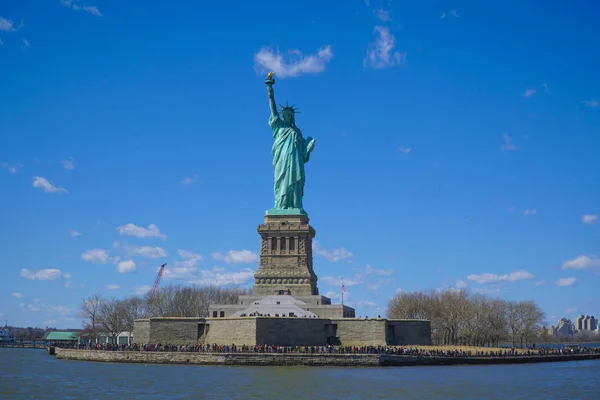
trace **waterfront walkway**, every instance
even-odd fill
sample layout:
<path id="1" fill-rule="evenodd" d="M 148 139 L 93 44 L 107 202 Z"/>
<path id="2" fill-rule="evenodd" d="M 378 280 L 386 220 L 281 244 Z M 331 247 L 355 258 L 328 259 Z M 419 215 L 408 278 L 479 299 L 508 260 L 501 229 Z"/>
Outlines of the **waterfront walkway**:
<path id="1" fill-rule="evenodd" d="M 524 350 L 514 348 L 506 349 L 491 349 L 487 351 L 477 351 L 465 350 L 458 348 L 454 350 L 443 350 L 423 348 L 411 346 L 406 347 L 400 346 L 280 346 L 263 345 L 253 346 L 240 345 L 198 344 L 193 345 L 145 344 L 139 345 L 135 344 L 129 345 L 94 344 L 96 345 L 82 344 L 70 346 L 62 345 L 57 347 L 68 349 L 132 352 L 177 352 L 223 354 L 354 354 L 393 355 L 400 356 L 442 358 L 495 358 L 557 356 L 590 355 L 600 355 L 600 348 L 588 347 L 582 347 L 578 349 L 564 349 L 540 348 Z"/>

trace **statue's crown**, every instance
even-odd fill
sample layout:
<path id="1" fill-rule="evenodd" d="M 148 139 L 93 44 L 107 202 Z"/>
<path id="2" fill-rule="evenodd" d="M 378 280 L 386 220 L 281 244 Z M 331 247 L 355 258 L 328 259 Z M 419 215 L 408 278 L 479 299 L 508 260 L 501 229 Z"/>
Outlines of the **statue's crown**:
<path id="1" fill-rule="evenodd" d="M 286 100 L 286 105 L 284 106 L 280 104 L 281 109 L 280 110 L 281 114 L 282 113 L 285 111 L 291 111 L 294 113 L 299 113 L 299 110 L 293 105 L 290 106 Z"/>

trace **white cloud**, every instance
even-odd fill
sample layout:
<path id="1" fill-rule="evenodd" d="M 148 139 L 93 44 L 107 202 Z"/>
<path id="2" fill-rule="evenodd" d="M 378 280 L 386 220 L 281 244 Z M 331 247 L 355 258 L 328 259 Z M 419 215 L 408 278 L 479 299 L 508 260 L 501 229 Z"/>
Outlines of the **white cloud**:
<path id="1" fill-rule="evenodd" d="M 402 153 L 407 154 L 411 152 L 413 150 L 409 147 L 398 147 L 397 151 Z"/>
<path id="2" fill-rule="evenodd" d="M 556 285 L 559 286 L 573 286 L 577 284 L 578 282 L 579 281 L 575 278 L 572 277 L 568 278 L 561 278 L 556 281 Z"/>
<path id="3" fill-rule="evenodd" d="M 527 89 L 523 94 L 523 96 L 527 98 L 531 97 L 536 94 L 536 90 L 532 89 Z"/>
<path id="4" fill-rule="evenodd" d="M 463 289 L 467 287 L 467 283 L 463 280 L 460 280 L 460 279 L 456 281 L 455 286 L 458 289 Z"/>
<path id="5" fill-rule="evenodd" d="M 451 9 L 453 10 L 450 10 L 450 15 L 456 18 L 458 18 L 459 17 L 457 11 L 455 9 Z M 440 19 L 443 19 L 447 17 L 449 15 L 445 13 L 447 12 L 443 12 L 440 17 Z"/>
<path id="6" fill-rule="evenodd" d="M 45 178 L 37 176 L 33 177 L 33 182 L 32 186 L 35 188 L 39 188 L 43 189 L 46 193 L 67 193 L 67 190 L 63 188 L 58 187 L 49 182 L 46 178 Z"/>
<path id="7" fill-rule="evenodd" d="M 382 9 L 378 9 L 374 11 L 374 12 L 378 19 L 379 19 L 384 22 L 388 21 L 391 19 L 390 12 L 387 10 Z"/>
<path id="8" fill-rule="evenodd" d="M 586 256 L 587 255 L 582 255 L 570 260 L 563 262 L 562 269 L 573 269 L 578 270 L 592 268 L 596 268 L 600 267 L 600 258 L 594 255 Z"/>
<path id="9" fill-rule="evenodd" d="M 24 49 L 28 48 L 30 45 L 29 41 L 27 39 L 23 38 L 22 41 L 22 46 L 20 46 Z"/>
<path id="10" fill-rule="evenodd" d="M 313 249 L 314 253 L 321 256 L 325 258 L 331 262 L 335 262 L 346 259 L 349 259 L 353 257 L 353 253 L 344 248 L 335 249 L 331 251 L 321 248 L 320 244 L 315 239 L 313 242 Z"/>
<path id="11" fill-rule="evenodd" d="M 484 295 L 489 295 L 487 296 L 498 293 L 502 290 L 498 287 L 494 287 L 475 288 L 474 291 L 476 293 Z"/>
<path id="12" fill-rule="evenodd" d="M 595 224 L 598 220 L 598 215 L 590 214 L 585 214 L 587 215 L 583 215 L 581 219 L 584 224 Z"/>
<path id="13" fill-rule="evenodd" d="M 124 260 L 126 261 L 122 261 L 117 264 L 117 271 L 122 274 L 127 273 L 135 272 L 136 270 L 136 265 L 134 261 L 132 260 Z"/>
<path id="14" fill-rule="evenodd" d="M 83 6 L 83 7 L 79 5 L 79 0 L 60 0 L 62 4 L 74 10 L 79 10 L 83 9 L 83 10 L 92 14 L 96 16 L 101 17 L 103 16 L 96 6 L 91 6 L 87 5 Z"/>
<path id="15" fill-rule="evenodd" d="M 75 168 L 75 161 L 72 159 L 68 160 L 61 160 L 62 166 L 63 164 L 64 169 L 69 170 L 74 170 Z"/>
<path id="16" fill-rule="evenodd" d="M 74 229 L 72 229 L 71 231 L 70 229 L 69 235 L 73 237 L 77 237 L 82 235 L 82 233 Z"/>
<path id="17" fill-rule="evenodd" d="M 198 182 L 198 176 L 196 175 L 191 176 L 193 177 L 185 177 L 180 183 L 183 185 L 191 185 L 197 182 Z"/>
<path id="18" fill-rule="evenodd" d="M 541 280 L 534 283 L 536 284 L 534 285 L 539 286 L 543 285 L 547 282 L 545 280 Z"/>
<path id="19" fill-rule="evenodd" d="M 233 250 L 229 250 L 225 255 L 217 252 L 210 254 L 214 259 L 223 261 L 228 264 L 250 264 L 258 261 L 258 255 L 249 250 L 243 250 L 237 251 Z"/>
<path id="20" fill-rule="evenodd" d="M 83 10 L 88 12 L 96 16 L 101 17 L 103 16 L 96 6 L 85 6 L 84 5 Z"/>
<path id="21" fill-rule="evenodd" d="M 305 74 L 317 74 L 323 72 L 327 64 L 333 57 L 332 47 L 328 45 L 319 49 L 316 54 L 304 55 L 300 50 L 294 49 L 287 52 L 287 54 L 283 54 L 268 47 L 263 47 L 259 52 L 254 55 L 255 70 L 259 73 L 274 72 L 276 77 L 282 78 L 299 76 Z"/>
<path id="22" fill-rule="evenodd" d="M 132 223 L 127 224 L 116 228 L 120 235 L 125 236 L 132 236 L 140 238 L 144 238 L 157 237 L 166 240 L 166 235 L 160 232 L 160 229 L 156 225 L 152 224 L 148 225 L 147 229 L 143 227 L 137 226 Z"/>
<path id="23" fill-rule="evenodd" d="M 328 276 L 324 276 L 320 278 L 319 279 L 319 280 L 327 285 L 333 286 L 337 286 L 341 288 L 342 284 L 347 287 L 353 286 L 360 283 L 356 278 L 345 278 Z"/>
<path id="24" fill-rule="evenodd" d="M 92 248 L 94 249 L 89 249 L 85 250 L 83 254 L 81 255 L 81 259 L 87 262 L 99 264 L 105 264 L 113 260 L 110 256 L 107 250 L 96 248 Z"/>
<path id="25" fill-rule="evenodd" d="M 373 42 L 369 44 L 366 56 L 363 62 L 363 66 L 379 69 L 406 64 L 406 59 L 407 53 L 401 53 L 395 50 L 395 37 L 389 30 L 389 28 L 382 26 L 374 26 L 374 34 L 375 38 Z"/>
<path id="26" fill-rule="evenodd" d="M 168 254 L 165 249 L 160 247 L 144 246 L 126 246 L 125 249 L 126 253 L 131 256 L 138 256 L 142 257 L 155 259 L 156 258 L 162 258 L 167 257 Z"/>
<path id="27" fill-rule="evenodd" d="M 14 297 L 20 299 L 24 297 L 25 296 L 21 293 L 17 292 L 13 292 L 12 295 Z"/>
<path id="28" fill-rule="evenodd" d="M 393 269 L 377 269 L 372 267 L 371 265 L 367 264 L 364 269 L 360 270 L 356 273 L 356 277 L 360 280 L 361 280 L 365 277 L 370 275 L 385 276 L 389 276 L 393 275 Z"/>
<path id="29" fill-rule="evenodd" d="M 58 269 L 44 269 L 35 271 L 25 268 L 20 271 L 20 276 L 23 278 L 33 280 L 54 280 L 58 279 L 63 276 L 62 272 Z"/>
<path id="30" fill-rule="evenodd" d="M 501 146 L 501 150 L 504 151 L 510 151 L 519 149 L 520 148 L 512 143 L 510 135 L 507 133 L 503 133 L 504 144 Z"/>
<path id="31" fill-rule="evenodd" d="M 589 101 L 583 101 L 584 105 L 588 107 L 597 107 L 600 103 L 596 100 L 591 100 Z"/>
<path id="32" fill-rule="evenodd" d="M 537 210 L 535 209 L 525 209 L 523 213 L 526 216 L 535 215 L 537 214 Z"/>
<path id="33" fill-rule="evenodd" d="M 15 31 L 14 24 L 12 20 L 9 20 L 3 17 L 0 17 L 0 31 Z"/>
<path id="34" fill-rule="evenodd" d="M 119 290 L 120 288 L 120 286 L 116 284 L 110 284 L 106 286 L 106 289 L 111 290 Z"/>
<path id="35" fill-rule="evenodd" d="M 14 165 L 10 165 L 6 163 L 0 163 L 0 167 L 2 168 L 6 168 L 9 172 L 13 174 L 17 174 L 19 169 L 23 167 L 23 165 L 19 164 Z"/>
<path id="36" fill-rule="evenodd" d="M 467 276 L 467 280 L 482 284 L 502 282 L 512 282 L 522 280 L 530 279 L 534 277 L 530 272 L 526 271 L 520 270 L 508 274 L 500 275 L 488 273 L 480 274 L 472 274 Z"/>
<path id="37" fill-rule="evenodd" d="M 151 290 L 151 287 L 147 285 L 143 285 L 143 286 L 135 288 L 135 290 L 134 290 L 136 295 L 142 296 L 144 295 Z"/>

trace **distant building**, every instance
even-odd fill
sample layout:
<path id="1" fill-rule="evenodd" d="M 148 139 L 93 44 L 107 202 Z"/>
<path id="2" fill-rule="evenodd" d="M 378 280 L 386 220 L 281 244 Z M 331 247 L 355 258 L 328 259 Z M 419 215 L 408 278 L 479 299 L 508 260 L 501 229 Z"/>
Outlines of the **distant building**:
<path id="1" fill-rule="evenodd" d="M 51 331 L 46 333 L 46 334 L 43 340 L 51 344 L 73 344 L 78 343 L 79 337 L 77 332 L 61 331 Z"/>
<path id="2" fill-rule="evenodd" d="M 0 331 L 0 343 L 10 343 L 14 342 L 14 338 L 11 334 L 9 329 L 8 326 L 6 326 L 1 330 Z"/>
<path id="3" fill-rule="evenodd" d="M 566 318 L 561 318 L 558 323 L 555 329 L 556 335 L 557 336 L 563 336 L 574 335 L 576 331 L 576 328 L 572 321 Z"/>
<path id="4" fill-rule="evenodd" d="M 595 316 L 588 316 L 580 315 L 576 320 L 576 330 L 579 331 L 593 331 L 597 329 L 598 327 L 598 320 L 593 317 Z"/>
<path id="5" fill-rule="evenodd" d="M 120 345 L 124 344 L 126 345 L 134 343 L 132 333 L 126 331 L 118 335 L 118 337 L 114 338 L 109 334 L 105 332 L 99 332 L 93 336 L 88 333 L 81 333 L 79 336 L 79 343 L 86 344 L 90 342 L 97 344 L 115 344 L 115 342 Z"/>

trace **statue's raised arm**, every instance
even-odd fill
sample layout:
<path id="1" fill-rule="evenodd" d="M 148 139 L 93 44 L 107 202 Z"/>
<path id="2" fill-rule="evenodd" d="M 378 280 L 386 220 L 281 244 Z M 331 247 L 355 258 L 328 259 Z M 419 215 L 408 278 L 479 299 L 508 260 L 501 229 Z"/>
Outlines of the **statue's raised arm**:
<path id="1" fill-rule="evenodd" d="M 274 73 L 273 72 L 269 72 L 267 76 L 267 78 L 265 82 L 267 86 L 267 90 L 269 99 L 269 103 L 271 112 L 271 117 L 274 117 L 278 116 L 278 113 L 276 104 L 274 96 L 274 91 L 273 86 L 275 82 L 273 78 Z"/>

